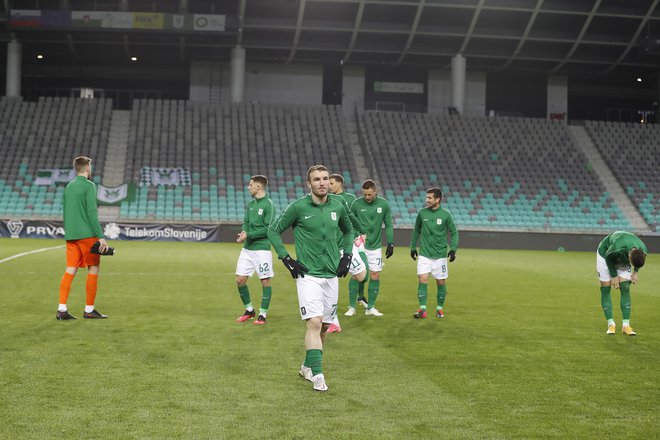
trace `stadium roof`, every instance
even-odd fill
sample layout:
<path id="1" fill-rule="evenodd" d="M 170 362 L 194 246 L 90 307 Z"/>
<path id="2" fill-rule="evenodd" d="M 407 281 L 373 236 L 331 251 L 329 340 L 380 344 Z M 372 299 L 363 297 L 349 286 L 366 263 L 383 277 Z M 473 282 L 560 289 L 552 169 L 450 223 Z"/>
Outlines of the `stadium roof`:
<path id="1" fill-rule="evenodd" d="M 570 74 L 656 74 L 660 63 L 660 0 L 248 0 L 216 1 L 185 0 L 189 13 L 226 14 L 226 31 L 216 33 L 129 31 L 41 30 L 7 29 L 7 12 L 2 24 L 7 41 L 12 33 L 23 42 L 25 63 L 36 63 L 36 53 L 45 53 L 49 62 L 70 65 L 123 65 L 132 56 L 153 66 L 183 66 L 191 59 L 229 60 L 229 50 L 238 44 L 246 48 L 248 61 L 261 61 L 399 65 L 449 67 L 452 55 L 460 53 L 466 56 L 470 70 L 515 70 Z M 129 11 L 179 12 L 179 1 L 127 0 Z M 72 10 L 84 10 L 118 10 L 120 1 L 104 0 L 90 1 L 68 0 Z M 5 6 L 15 9 L 45 9 L 52 3 L 56 9 L 61 0 L 5 0 Z"/>

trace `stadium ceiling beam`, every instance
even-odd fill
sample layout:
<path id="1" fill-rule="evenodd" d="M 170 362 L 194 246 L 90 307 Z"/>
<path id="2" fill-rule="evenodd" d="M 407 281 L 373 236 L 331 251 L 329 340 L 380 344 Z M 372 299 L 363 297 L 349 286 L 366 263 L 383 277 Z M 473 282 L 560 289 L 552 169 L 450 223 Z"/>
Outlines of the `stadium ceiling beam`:
<path id="1" fill-rule="evenodd" d="M 237 47 L 240 47 L 242 45 L 245 22 L 245 16 L 246 4 L 247 0 L 240 0 L 239 8 L 238 21 L 237 41 L 236 42 Z"/>
<path id="2" fill-rule="evenodd" d="M 131 56 L 130 49 L 130 43 L 129 38 L 127 34 L 124 34 L 122 37 L 122 42 L 125 54 L 127 58 Z"/>
<path id="3" fill-rule="evenodd" d="M 621 63 L 625 58 L 628 54 L 632 48 L 636 46 L 640 35 L 644 28 L 647 24 L 651 16 L 654 12 L 660 0 L 654 0 L 648 9 L 644 17 L 642 18 L 636 31 L 632 37 L 626 48 L 617 60 L 608 68 L 603 73 L 609 73 Z"/>
<path id="4" fill-rule="evenodd" d="M 403 50 L 402 50 L 401 54 L 397 60 L 394 64 L 395 66 L 400 64 L 402 62 L 410 48 L 415 37 L 424 7 L 426 3 L 426 0 L 419 0 L 417 7 L 416 13 L 411 27 L 409 35 Z"/>
<path id="5" fill-rule="evenodd" d="M 306 0 L 300 0 L 298 11 L 296 24 L 295 31 L 289 55 L 285 63 L 291 63 L 295 56 L 297 49 L 299 43 L 302 26 L 306 4 Z"/>
<path id="6" fill-rule="evenodd" d="M 350 57 L 356 42 L 358 34 L 360 30 L 365 4 L 365 0 L 360 0 L 359 2 L 353 29 L 350 42 L 346 52 L 342 60 L 342 63 L 347 63 Z"/>
<path id="7" fill-rule="evenodd" d="M 596 12 L 600 6 L 602 0 L 596 0 L 593 5 L 591 10 L 584 23 L 580 31 L 571 48 L 560 63 L 552 69 L 551 68 L 550 73 L 555 73 L 565 65 L 570 59 L 577 49 L 581 43 L 591 22 L 596 14 Z"/>
<path id="8" fill-rule="evenodd" d="M 467 47 L 473 35 L 476 25 L 485 2 L 485 0 L 480 0 L 476 7 L 470 24 L 468 30 L 465 35 L 464 40 L 460 48 L 456 54 L 463 54 Z"/>
<path id="9" fill-rule="evenodd" d="M 529 19 L 523 34 L 518 44 L 514 50 L 511 56 L 499 69 L 504 69 L 510 65 L 516 58 L 520 52 L 525 43 L 526 43 L 532 28 L 534 24 L 544 0 L 537 0 L 536 4 Z"/>
<path id="10" fill-rule="evenodd" d="M 186 37 L 184 36 L 180 36 L 179 39 L 179 60 L 182 65 L 183 65 L 185 61 L 186 47 Z"/>

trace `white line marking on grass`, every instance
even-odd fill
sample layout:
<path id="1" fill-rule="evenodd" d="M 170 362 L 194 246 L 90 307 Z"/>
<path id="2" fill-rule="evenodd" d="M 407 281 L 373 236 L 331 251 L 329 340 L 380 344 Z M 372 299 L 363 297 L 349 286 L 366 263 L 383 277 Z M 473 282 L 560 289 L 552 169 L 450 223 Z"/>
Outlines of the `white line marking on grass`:
<path id="1" fill-rule="evenodd" d="M 59 246 L 44 248 L 34 250 L 17 254 L 0 260 L 0 264 L 1 264 L 14 259 L 32 254 L 38 253 L 51 250 L 63 248 L 66 246 L 64 245 L 59 245 Z"/>

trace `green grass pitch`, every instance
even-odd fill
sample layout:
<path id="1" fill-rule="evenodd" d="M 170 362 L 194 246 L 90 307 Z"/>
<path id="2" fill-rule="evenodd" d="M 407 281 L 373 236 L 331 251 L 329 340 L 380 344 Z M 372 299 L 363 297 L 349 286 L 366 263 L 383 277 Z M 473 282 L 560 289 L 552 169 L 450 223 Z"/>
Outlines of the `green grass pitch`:
<path id="1" fill-rule="evenodd" d="M 0 263 L 0 439 L 234 439 L 239 438 L 510 439 L 652 439 L 660 436 L 660 257 L 651 254 L 633 291 L 632 323 L 637 337 L 608 336 L 600 305 L 594 253 L 477 250 L 461 249 L 450 269 L 445 319 L 412 320 L 417 306 L 415 264 L 400 246 L 384 268 L 378 305 L 384 317 L 343 316 L 347 302 L 347 280 L 340 282 L 340 316 L 343 333 L 327 336 L 323 366 L 330 391 L 320 394 L 296 374 L 303 357 L 304 326 L 299 319 L 294 282 L 278 261 L 268 325 L 237 324 L 234 319 L 243 312 L 232 275 L 241 245 L 128 242 L 114 242 L 118 255 L 103 258 L 97 307 L 111 319 L 100 321 L 83 320 L 85 270 L 75 279 L 68 307 L 80 319 L 70 322 L 55 321 L 59 283 L 64 267 L 64 249 L 54 249 Z M 31 250 L 61 245 L 61 241 L 4 239 L 0 241 L 0 259 Z M 248 282 L 255 305 L 260 300 L 260 287 L 255 277 Z M 619 293 L 612 291 L 617 328 L 620 332 Z M 435 308 L 435 286 L 429 286 L 429 311 Z"/>

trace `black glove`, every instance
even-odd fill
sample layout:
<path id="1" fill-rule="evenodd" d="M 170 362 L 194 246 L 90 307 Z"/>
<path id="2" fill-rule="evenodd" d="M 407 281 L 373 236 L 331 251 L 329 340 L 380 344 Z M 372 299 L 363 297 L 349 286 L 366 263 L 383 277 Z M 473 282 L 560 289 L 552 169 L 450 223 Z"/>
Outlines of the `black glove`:
<path id="1" fill-rule="evenodd" d="M 100 244 L 99 240 L 93 244 L 90 250 L 90 253 L 95 254 L 99 254 L 103 256 L 110 256 L 114 255 L 114 248 L 112 247 L 107 247 L 107 249 L 102 253 L 99 252 Z"/>
<path id="2" fill-rule="evenodd" d="M 413 260 L 416 260 L 418 255 L 418 251 L 415 249 L 413 249 L 410 251 L 410 255 Z"/>
<path id="3" fill-rule="evenodd" d="M 352 254 L 350 253 L 344 253 L 340 260 L 338 268 L 336 274 L 339 277 L 344 277 L 348 274 L 352 259 Z"/>
<path id="4" fill-rule="evenodd" d="M 453 262 L 456 258 L 456 252 L 452 250 L 451 249 L 448 253 L 449 262 Z"/>
<path id="5" fill-rule="evenodd" d="M 301 263 L 293 259 L 288 255 L 282 259 L 282 261 L 291 274 L 291 276 L 296 280 L 299 276 L 304 279 L 304 273 L 308 273 L 308 269 Z"/>
<path id="6" fill-rule="evenodd" d="M 387 248 L 385 254 L 387 259 L 388 259 L 393 255 L 394 251 L 394 245 L 393 243 L 389 243 L 387 246 Z"/>

